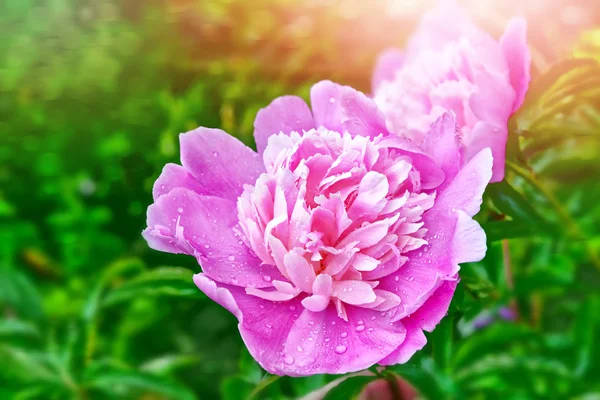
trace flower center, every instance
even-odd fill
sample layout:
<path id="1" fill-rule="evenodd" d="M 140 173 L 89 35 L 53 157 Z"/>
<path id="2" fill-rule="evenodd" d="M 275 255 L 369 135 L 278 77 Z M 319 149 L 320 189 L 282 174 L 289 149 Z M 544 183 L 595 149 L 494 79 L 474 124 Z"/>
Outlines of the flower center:
<path id="1" fill-rule="evenodd" d="M 284 301 L 303 295 L 302 306 L 314 312 L 323 311 L 333 302 L 340 317 L 346 319 L 345 305 L 351 305 L 385 311 L 400 304 L 400 298 L 392 292 L 378 288 L 381 280 L 398 270 L 408 259 L 406 254 L 428 244 L 423 238 L 426 232 L 422 222 L 422 214 L 432 207 L 435 194 L 421 191 L 420 175 L 408 154 L 386 144 L 382 138 L 353 137 L 347 133 L 341 134 L 321 128 L 298 134 L 272 136 L 264 155 L 266 171 L 253 186 L 247 186 L 238 200 L 239 222 L 247 244 L 264 263 L 277 266 L 283 278 L 272 281 L 273 289 L 246 288 L 247 293 L 275 301 Z"/>

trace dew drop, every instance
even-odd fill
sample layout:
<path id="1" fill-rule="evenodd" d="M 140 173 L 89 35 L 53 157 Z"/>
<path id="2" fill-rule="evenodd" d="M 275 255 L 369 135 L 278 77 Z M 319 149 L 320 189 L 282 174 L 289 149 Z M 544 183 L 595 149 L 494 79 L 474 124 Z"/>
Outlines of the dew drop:
<path id="1" fill-rule="evenodd" d="M 293 305 L 289 307 L 290 311 L 295 311 L 296 310 L 296 306 Z"/>
<path id="2" fill-rule="evenodd" d="M 337 345 L 335 349 L 335 353 L 340 354 L 342 354 L 346 352 L 347 348 L 345 345 Z"/>
<path id="3" fill-rule="evenodd" d="M 263 278 L 266 282 L 270 282 L 271 281 L 271 277 L 268 275 L 264 275 Z"/>
<path id="4" fill-rule="evenodd" d="M 177 210 L 177 212 L 181 214 L 182 212 L 183 214 L 183 208 L 181 207 L 180 206 Z"/>
<path id="5" fill-rule="evenodd" d="M 411 276 L 406 279 L 410 282 L 414 281 L 415 277 L 413 276 Z"/>
<path id="6" fill-rule="evenodd" d="M 288 355 L 284 357 L 284 362 L 289 365 L 293 364 L 294 362 L 294 358 L 290 355 Z"/>
<path id="7" fill-rule="evenodd" d="M 204 247 L 207 249 L 211 248 L 210 247 L 210 245 L 206 244 Z"/>
<path id="8" fill-rule="evenodd" d="M 365 327 L 364 325 L 359 325 L 357 326 L 356 327 L 356 331 L 360 332 L 364 331 Z"/>
<path id="9" fill-rule="evenodd" d="M 299 352 L 303 352 L 303 348 L 301 346 L 297 346 L 297 351 Z"/>
<path id="10" fill-rule="evenodd" d="M 235 261 L 235 256 L 231 255 L 226 258 L 230 261 Z"/>
<path id="11" fill-rule="evenodd" d="M 398 282 L 400 278 L 398 277 L 400 276 L 397 276 L 393 279 L 397 282 Z"/>
<path id="12" fill-rule="evenodd" d="M 335 103 L 335 98 L 331 97 L 329 100 L 330 103 L 333 104 Z"/>
<path id="13" fill-rule="evenodd" d="M 348 335 L 348 333 L 346 332 L 342 332 L 340 336 L 343 338 L 346 338 Z"/>
<path id="14" fill-rule="evenodd" d="M 212 151 L 212 156 L 215 157 L 219 156 L 218 155 L 218 154 L 215 150 L 213 153 Z"/>

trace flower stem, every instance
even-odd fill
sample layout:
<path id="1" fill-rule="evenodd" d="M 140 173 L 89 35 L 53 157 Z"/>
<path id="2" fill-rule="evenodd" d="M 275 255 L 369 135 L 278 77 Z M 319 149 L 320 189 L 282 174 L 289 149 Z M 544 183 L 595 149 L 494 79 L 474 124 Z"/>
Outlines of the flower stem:
<path id="1" fill-rule="evenodd" d="M 393 373 L 385 373 L 388 371 L 384 371 L 383 375 L 386 380 L 388 383 L 390 390 L 392 394 L 392 398 L 396 400 L 401 400 L 403 399 L 402 392 L 399 385 L 398 386 L 398 381 L 396 375 Z"/>
<path id="2" fill-rule="evenodd" d="M 510 248 L 508 239 L 503 239 L 501 243 L 502 245 L 503 262 L 504 272 L 507 287 L 511 293 L 514 291 L 514 279 L 513 275 L 511 258 L 510 253 Z M 510 307 L 517 321 L 520 319 L 519 316 L 518 306 L 515 297 L 511 295 Z"/>

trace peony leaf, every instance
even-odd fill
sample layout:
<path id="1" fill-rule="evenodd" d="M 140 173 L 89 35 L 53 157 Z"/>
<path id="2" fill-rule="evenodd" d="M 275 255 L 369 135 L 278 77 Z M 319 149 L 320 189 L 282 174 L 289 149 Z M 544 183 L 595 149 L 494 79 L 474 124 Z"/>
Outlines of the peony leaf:
<path id="1" fill-rule="evenodd" d="M 202 297 L 201 292 L 198 291 L 192 282 L 193 271 L 184 268 L 176 267 L 164 267 L 148 271 L 141 274 L 110 291 L 103 300 L 103 305 L 108 306 L 140 296 L 156 296 L 161 295 L 165 296 L 186 297 Z"/>

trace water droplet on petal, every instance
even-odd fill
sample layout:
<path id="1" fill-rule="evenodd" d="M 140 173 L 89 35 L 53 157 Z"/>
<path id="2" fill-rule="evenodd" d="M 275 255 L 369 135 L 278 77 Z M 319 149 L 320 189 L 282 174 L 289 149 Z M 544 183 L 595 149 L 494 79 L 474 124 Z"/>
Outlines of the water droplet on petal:
<path id="1" fill-rule="evenodd" d="M 226 258 L 230 261 L 235 261 L 235 256 L 231 255 Z"/>
<path id="2" fill-rule="evenodd" d="M 293 364 L 294 362 L 294 358 L 290 355 L 288 355 L 284 357 L 284 362 L 289 365 Z"/>
<path id="3" fill-rule="evenodd" d="M 335 353 L 340 354 L 342 354 L 346 352 L 347 348 L 345 345 L 337 345 L 335 349 Z"/>
<path id="4" fill-rule="evenodd" d="M 299 352 L 303 352 L 303 348 L 301 346 L 297 346 L 297 351 Z"/>
<path id="5" fill-rule="evenodd" d="M 218 155 L 218 154 L 215 150 L 213 153 L 212 151 L 212 156 L 215 157 L 219 156 Z"/>
<path id="6" fill-rule="evenodd" d="M 398 282 L 400 278 L 398 277 L 400 276 L 396 276 L 394 279 L 394 281 Z"/>
<path id="7" fill-rule="evenodd" d="M 343 338 L 347 337 L 348 335 L 348 333 L 346 332 L 342 332 L 340 336 Z"/>
<path id="8" fill-rule="evenodd" d="M 330 103 L 333 104 L 335 103 L 335 98 L 331 97 L 329 100 Z"/>
<path id="9" fill-rule="evenodd" d="M 411 282 L 414 281 L 415 277 L 413 276 L 411 276 L 406 279 Z"/>
<path id="10" fill-rule="evenodd" d="M 183 208 L 181 207 L 180 206 L 177 210 L 177 212 L 181 214 L 182 212 L 183 214 Z"/>
<path id="11" fill-rule="evenodd" d="M 270 282 L 271 281 L 271 277 L 268 275 L 264 275 L 263 278 L 266 282 Z"/>
<path id="12" fill-rule="evenodd" d="M 360 332 L 364 331 L 365 327 L 364 325 L 359 325 L 357 326 L 356 327 L 356 331 Z"/>

